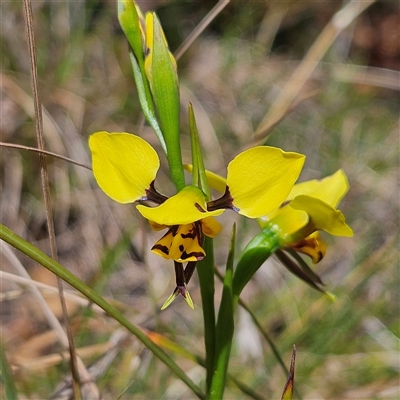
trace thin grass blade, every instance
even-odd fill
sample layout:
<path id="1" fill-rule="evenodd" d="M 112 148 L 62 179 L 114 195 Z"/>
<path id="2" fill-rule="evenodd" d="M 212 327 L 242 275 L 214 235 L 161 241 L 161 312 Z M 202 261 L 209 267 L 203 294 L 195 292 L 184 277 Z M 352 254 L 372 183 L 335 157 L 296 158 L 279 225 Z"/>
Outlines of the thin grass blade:
<path id="1" fill-rule="evenodd" d="M 189 387 L 198 398 L 203 399 L 204 395 L 202 391 L 163 350 L 150 339 L 143 330 L 133 324 L 129 321 L 117 310 L 91 288 L 85 284 L 73 274 L 57 262 L 0 223 L 0 238 L 43 266 L 82 293 L 82 294 L 100 307 L 134 335 L 157 357 Z"/>

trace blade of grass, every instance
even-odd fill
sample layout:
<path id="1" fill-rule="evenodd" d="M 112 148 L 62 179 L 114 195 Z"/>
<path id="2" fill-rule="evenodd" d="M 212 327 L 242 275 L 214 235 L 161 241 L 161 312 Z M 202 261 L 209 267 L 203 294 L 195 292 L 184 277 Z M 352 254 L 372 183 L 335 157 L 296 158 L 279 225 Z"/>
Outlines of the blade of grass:
<path id="1" fill-rule="evenodd" d="M 201 390 L 160 347 L 154 344 L 141 329 L 134 325 L 129 321 L 117 310 L 91 288 L 85 284 L 69 271 L 47 255 L 0 223 L 0 238 L 43 266 L 79 291 L 86 297 L 105 311 L 140 340 L 144 345 L 182 380 L 193 392 L 199 398 L 203 400 L 205 396 Z"/>
<path id="2" fill-rule="evenodd" d="M 180 46 L 176 51 L 174 55 L 177 61 L 178 61 L 185 52 L 207 27 L 213 20 L 230 2 L 230 0 L 220 0 L 195 28 Z"/>
<path id="3" fill-rule="evenodd" d="M 227 263 L 221 302 L 219 310 L 216 328 L 216 334 L 215 355 L 214 368 L 211 385 L 207 398 L 210 399 L 222 399 L 226 382 L 226 378 L 230 356 L 232 343 L 234 332 L 234 319 L 233 317 L 234 311 L 232 287 L 233 275 L 233 269 L 235 250 L 236 225 L 234 223 L 232 230 L 231 240 Z"/>
<path id="4" fill-rule="evenodd" d="M 8 400 L 18 400 L 18 394 L 7 358 L 5 350 L 1 342 L 0 343 L 0 353 L 1 381 L 3 382 L 6 395 Z"/>
<path id="5" fill-rule="evenodd" d="M 29 288 L 36 287 L 48 293 L 58 294 L 58 288 L 34 280 L 0 270 L 0 281 L 4 279 L 11 281 L 17 284 L 23 288 Z M 85 298 L 77 295 L 68 291 L 64 291 L 66 297 L 72 301 L 84 307 L 91 306 L 91 302 Z M 92 307 L 92 311 L 103 313 L 103 310 L 97 307 Z M 4 246 L 4 243 L 1 244 Z"/>
<path id="6" fill-rule="evenodd" d="M 39 153 L 42 154 L 51 156 L 81 167 L 85 168 L 89 170 L 93 169 L 89 166 L 79 162 L 67 157 L 60 155 L 56 153 L 33 147 L 32 147 L 16 144 L 1 142 L 0 143 L 0 147 L 4 147 L 16 149 L 26 150 Z"/>

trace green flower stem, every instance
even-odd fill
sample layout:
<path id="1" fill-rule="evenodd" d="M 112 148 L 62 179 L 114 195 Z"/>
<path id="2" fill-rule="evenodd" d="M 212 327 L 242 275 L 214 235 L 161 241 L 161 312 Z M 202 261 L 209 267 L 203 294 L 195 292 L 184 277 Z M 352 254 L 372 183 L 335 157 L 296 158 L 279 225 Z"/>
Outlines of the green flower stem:
<path id="1" fill-rule="evenodd" d="M 49 270 L 79 291 L 86 297 L 105 311 L 113 318 L 130 331 L 134 335 L 166 365 L 195 393 L 198 398 L 203 399 L 205 396 L 201 390 L 160 347 L 153 343 L 146 333 L 126 319 L 123 315 L 100 296 L 92 289 L 86 285 L 73 274 L 51 258 L 28 242 L 1 224 L 0 225 L 0 238 Z"/>
<path id="2" fill-rule="evenodd" d="M 201 292 L 204 327 L 205 355 L 206 377 L 207 393 L 211 385 L 214 366 L 215 342 L 215 319 L 214 296 L 215 289 L 214 280 L 214 266 L 213 245 L 213 241 L 210 237 L 205 237 L 203 247 L 207 255 L 203 260 L 198 263 L 197 269 L 199 278 Z"/>
<path id="3" fill-rule="evenodd" d="M 260 322 L 257 317 L 245 302 L 239 297 L 238 304 L 248 312 L 252 319 L 254 323 L 262 335 L 269 345 L 272 351 L 278 362 L 282 368 L 286 376 L 288 375 L 289 371 L 280 354 L 278 349 L 275 345 L 273 341 L 269 336 L 269 335 L 265 330 Z M 222 282 L 224 281 L 224 277 L 219 270 L 215 268 L 214 273 L 220 280 Z"/>
<path id="4" fill-rule="evenodd" d="M 233 270 L 235 247 L 235 240 L 236 226 L 234 225 L 232 230 L 231 243 L 226 268 L 226 274 L 224 280 L 224 284 L 221 302 L 219 310 L 216 331 L 215 357 L 214 368 L 210 389 L 207 395 L 207 399 L 212 400 L 217 400 L 222 399 L 226 383 L 226 379 L 234 331 L 233 305 L 232 296 L 232 286 Z"/>

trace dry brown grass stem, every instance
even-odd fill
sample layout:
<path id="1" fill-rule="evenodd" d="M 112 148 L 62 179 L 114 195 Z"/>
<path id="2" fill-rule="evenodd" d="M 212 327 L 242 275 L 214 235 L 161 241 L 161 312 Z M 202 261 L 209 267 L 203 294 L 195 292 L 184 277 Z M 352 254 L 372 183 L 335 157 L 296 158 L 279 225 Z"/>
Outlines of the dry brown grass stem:
<path id="1" fill-rule="evenodd" d="M 251 145 L 264 142 L 272 127 L 276 125 L 288 111 L 296 98 L 307 81 L 320 62 L 320 61 L 338 36 L 351 22 L 367 8 L 377 0 L 366 0 L 361 2 L 358 0 L 352 0 L 335 13 L 330 21 L 318 37 L 282 89 L 276 100 L 274 101 L 269 110 L 257 128 Z"/>
<path id="2" fill-rule="evenodd" d="M 373 86 L 395 90 L 400 90 L 400 72 L 394 70 L 356 65 L 340 64 L 336 64 L 333 73 L 333 77 L 339 81 L 348 82 L 365 85 Z"/>
<path id="3" fill-rule="evenodd" d="M 44 150 L 43 123 L 42 113 L 38 85 L 37 64 L 33 23 L 32 6 L 30 0 L 23 0 L 23 10 L 25 25 L 25 29 L 28 47 L 29 58 L 31 77 L 31 84 L 33 96 L 35 115 L 35 127 L 38 146 L 39 150 Z M 62 280 L 57 277 L 60 299 L 67 336 L 67 346 L 70 352 L 71 370 L 73 378 L 74 397 L 78 400 L 82 399 L 80 383 L 80 371 L 85 376 L 84 379 L 89 378 L 89 375 L 82 361 L 77 357 L 75 349 L 73 337 L 68 320 L 68 314 L 65 300 L 63 292 Z M 49 180 L 45 153 L 40 153 L 39 156 L 42 188 L 43 192 L 46 214 L 47 227 L 49 235 L 49 239 L 52 259 L 57 260 L 57 249 L 56 245 L 54 224 L 51 203 Z M 95 400 L 101 397 L 98 388 L 92 383 L 90 383 L 90 390 Z"/>
<path id="4" fill-rule="evenodd" d="M 26 277 L 9 273 L 5 271 L 0 271 L 0 280 L 5 279 L 13 282 L 24 288 L 27 287 L 27 288 L 36 287 L 44 292 L 52 294 L 58 294 L 58 288 L 44 283 L 33 280 L 30 276 Z M 77 294 L 72 293 L 68 291 L 64 290 L 65 297 L 73 301 L 83 307 L 87 307 L 90 306 L 93 311 L 100 314 L 104 314 L 104 312 L 101 308 L 96 305 L 92 304 L 89 300 Z M 8 292 L 3 294 L 6 298 Z"/>
<path id="5" fill-rule="evenodd" d="M 60 155 L 56 153 L 36 148 L 17 144 L 8 143 L 0 142 L 0 147 L 4 147 L 24 150 L 36 152 L 40 154 L 48 155 L 68 162 L 75 165 L 88 169 L 88 170 L 92 170 L 93 169 L 89 166 L 79 162 L 67 157 Z"/>
<path id="6" fill-rule="evenodd" d="M 196 27 L 175 52 L 174 57 L 178 60 L 201 34 L 214 19 L 230 2 L 230 0 L 220 0 L 210 11 Z"/>
<path id="7" fill-rule="evenodd" d="M 30 289 L 40 306 L 49 324 L 55 331 L 61 344 L 66 348 L 68 348 L 68 338 L 63 328 L 40 292 L 36 285 L 30 284 Z M 29 282 L 33 282 L 29 274 L 15 255 L 8 244 L 0 240 L 1 246 L 2 254 L 20 275 L 22 277 Z M 88 382 L 91 381 L 90 376 L 85 366 L 78 356 L 77 362 L 80 373 L 83 379 Z M 93 383 L 91 389 L 92 393 L 99 393 L 97 388 Z M 0 278 L 4 274 L 7 272 L 1 272 Z"/>
<path id="8" fill-rule="evenodd" d="M 31 284 L 30 289 L 31 291 L 36 298 L 49 324 L 52 329 L 57 332 L 60 343 L 65 347 L 69 346 L 68 345 L 68 340 L 64 330 L 58 320 L 45 300 L 37 287 Z M 13 252 L 8 244 L 0 240 L 2 254 L 7 261 L 11 264 L 19 276 L 25 278 L 28 282 L 32 280 L 29 274 Z M 5 272 L 2 272 L 3 275 Z"/>

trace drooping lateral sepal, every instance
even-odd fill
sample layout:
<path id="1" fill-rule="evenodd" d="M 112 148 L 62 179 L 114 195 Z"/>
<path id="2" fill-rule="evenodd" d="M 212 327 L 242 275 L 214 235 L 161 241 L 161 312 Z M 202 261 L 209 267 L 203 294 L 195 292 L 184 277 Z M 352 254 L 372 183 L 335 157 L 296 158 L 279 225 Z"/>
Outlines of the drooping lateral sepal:
<path id="1" fill-rule="evenodd" d="M 194 305 L 189 292 L 186 287 L 186 278 L 187 274 L 182 264 L 176 261 L 174 262 L 176 281 L 176 287 L 172 294 L 170 295 L 161 308 L 161 311 L 165 309 L 181 294 L 190 308 L 194 309 Z"/>
<path id="2" fill-rule="evenodd" d="M 275 255 L 284 266 L 293 274 L 308 284 L 315 289 L 330 296 L 330 294 L 324 290 L 323 285 L 324 285 L 321 279 L 307 264 L 296 252 L 285 248 L 285 251 L 280 249 L 275 252 Z M 287 253 L 289 252 L 290 256 Z"/>

